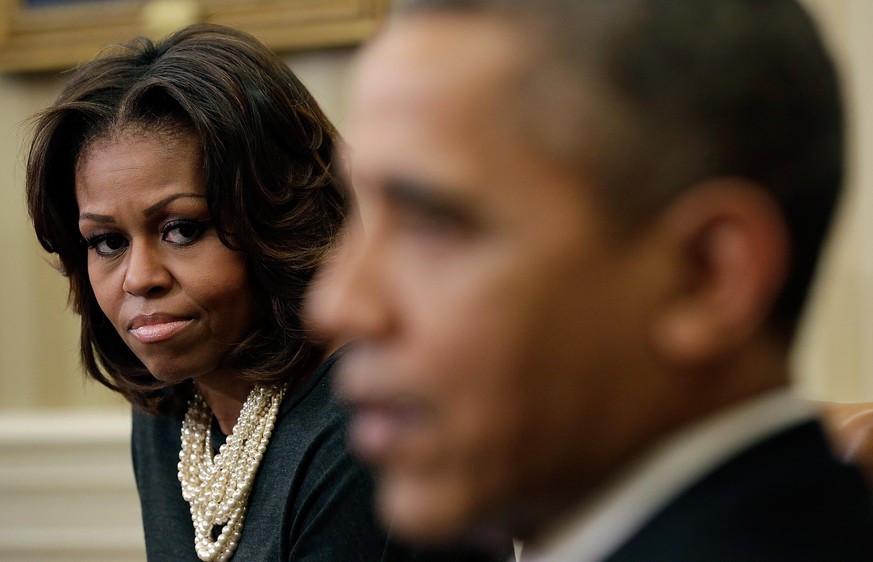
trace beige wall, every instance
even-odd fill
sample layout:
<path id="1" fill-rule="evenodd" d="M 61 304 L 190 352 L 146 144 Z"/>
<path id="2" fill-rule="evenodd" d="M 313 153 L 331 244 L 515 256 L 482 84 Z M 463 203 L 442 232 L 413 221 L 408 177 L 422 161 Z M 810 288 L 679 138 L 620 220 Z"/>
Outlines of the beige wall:
<path id="1" fill-rule="evenodd" d="M 851 110 L 852 176 L 841 222 L 795 355 L 798 386 L 810 398 L 846 401 L 873 400 L 873 336 L 873 245 L 865 243 L 873 238 L 873 58 L 866 55 L 873 51 L 873 3 L 868 0 L 807 0 L 821 19 L 836 51 L 844 73 Z M 23 154 L 21 144 L 27 133 L 22 121 L 52 100 L 61 84 L 57 76 L 13 77 L 0 75 L 0 171 L 0 227 L 2 231 L 2 268 L 0 272 L 0 409 L 63 408 L 123 408 L 117 399 L 91 383 L 84 383 L 77 362 L 77 320 L 65 308 L 66 289 L 63 280 L 53 271 L 35 243 L 25 215 L 23 200 Z M 301 53 L 288 59 L 342 130 L 343 126 L 343 103 L 352 53 L 347 49 Z"/>
<path id="2" fill-rule="evenodd" d="M 0 169 L 4 172 L 0 177 L 0 227 L 2 231 L 2 269 L 0 273 L 0 408 L 17 408 L 71 404 L 89 405 L 93 399 L 86 396 L 75 364 L 76 320 L 65 311 L 65 286 L 39 252 L 28 225 L 23 203 L 23 157 L 22 140 L 27 131 L 24 121 L 28 116 L 51 101 L 58 84 L 55 77 L 18 77 L 0 76 Z"/>
<path id="3" fill-rule="evenodd" d="M 795 350 L 795 362 L 798 386 L 803 394 L 813 398 L 846 401 L 873 400 L 873 243 L 873 164 L 873 59 L 869 55 L 873 50 L 873 3 L 868 0 L 807 0 L 806 4 L 819 16 L 841 68 L 848 108 L 848 128 L 850 147 L 849 179 L 838 225 L 833 234 L 829 252 L 820 276 L 816 297 L 809 310 L 804 328 Z"/>

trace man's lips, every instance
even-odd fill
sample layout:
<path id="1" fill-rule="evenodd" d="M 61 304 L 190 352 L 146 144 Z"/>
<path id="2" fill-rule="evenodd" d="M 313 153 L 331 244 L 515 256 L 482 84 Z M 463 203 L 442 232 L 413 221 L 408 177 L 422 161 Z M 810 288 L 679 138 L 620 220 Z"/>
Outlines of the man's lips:
<path id="1" fill-rule="evenodd" d="M 157 313 L 159 314 L 141 315 L 136 317 L 130 322 L 129 332 L 138 340 L 143 343 L 153 343 L 168 340 L 191 323 L 193 319 L 189 317 L 183 317 L 169 314 Z"/>
<path id="2" fill-rule="evenodd" d="M 422 423 L 424 414 L 421 408 L 413 401 L 406 399 L 399 400 L 369 401 L 356 401 L 351 404 L 352 414 L 349 429 L 350 445 L 357 454 L 367 461 L 377 462 L 398 446 L 401 440 Z"/>

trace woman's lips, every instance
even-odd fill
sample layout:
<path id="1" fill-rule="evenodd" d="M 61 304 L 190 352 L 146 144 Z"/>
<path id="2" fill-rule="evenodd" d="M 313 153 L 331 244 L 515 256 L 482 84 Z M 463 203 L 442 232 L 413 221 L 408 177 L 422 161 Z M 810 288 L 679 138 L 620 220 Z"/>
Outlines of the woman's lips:
<path id="1" fill-rule="evenodd" d="M 155 315 L 139 316 L 133 320 L 129 329 L 130 333 L 139 341 L 143 343 L 157 343 L 171 338 L 180 331 L 192 322 L 192 318 L 183 318 L 160 314 Z"/>

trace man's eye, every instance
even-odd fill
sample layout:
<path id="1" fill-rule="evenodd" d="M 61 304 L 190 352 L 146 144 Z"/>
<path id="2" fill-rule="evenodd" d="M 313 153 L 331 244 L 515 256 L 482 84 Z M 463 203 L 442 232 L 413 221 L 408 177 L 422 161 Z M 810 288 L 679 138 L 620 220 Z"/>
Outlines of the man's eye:
<path id="1" fill-rule="evenodd" d="M 398 224 L 406 233 L 421 239 L 440 240 L 444 241 L 461 239 L 472 231 L 473 227 L 463 218 L 453 215 L 438 213 L 432 213 L 415 209 L 398 212 Z"/>
<path id="2" fill-rule="evenodd" d="M 206 228 L 205 221 L 186 221 L 177 221 L 167 224 L 163 230 L 163 239 L 168 242 L 178 245 L 185 245 L 193 243 L 201 237 Z"/>
<path id="3" fill-rule="evenodd" d="M 127 245 L 127 240 L 122 236 L 118 234 L 99 234 L 87 239 L 87 247 L 95 251 L 98 255 L 106 257 L 114 256 L 123 250 Z"/>

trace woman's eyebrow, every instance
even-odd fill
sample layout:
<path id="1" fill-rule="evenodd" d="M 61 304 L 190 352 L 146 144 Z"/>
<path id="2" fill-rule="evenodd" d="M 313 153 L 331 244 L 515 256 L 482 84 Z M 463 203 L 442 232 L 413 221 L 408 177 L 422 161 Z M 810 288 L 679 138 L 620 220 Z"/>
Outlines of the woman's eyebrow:
<path id="1" fill-rule="evenodd" d="M 182 198 L 194 198 L 205 199 L 205 196 L 194 193 L 179 193 L 167 197 L 152 205 L 143 211 L 144 216 L 148 218 L 152 216 L 173 201 Z M 111 223 L 115 220 L 112 216 L 94 213 L 84 212 L 79 214 L 79 220 L 90 220 L 101 224 Z"/>
<path id="2" fill-rule="evenodd" d="M 172 201 L 182 198 L 194 198 L 205 199 L 205 196 L 197 193 L 178 193 L 169 196 L 152 205 L 143 211 L 144 216 L 148 218 L 152 216 Z"/>
<path id="3" fill-rule="evenodd" d="M 110 216 L 106 215 L 99 214 L 93 213 L 80 213 L 79 218 L 80 221 L 85 220 L 90 220 L 98 223 L 105 224 L 114 222 L 114 218 Z"/>

